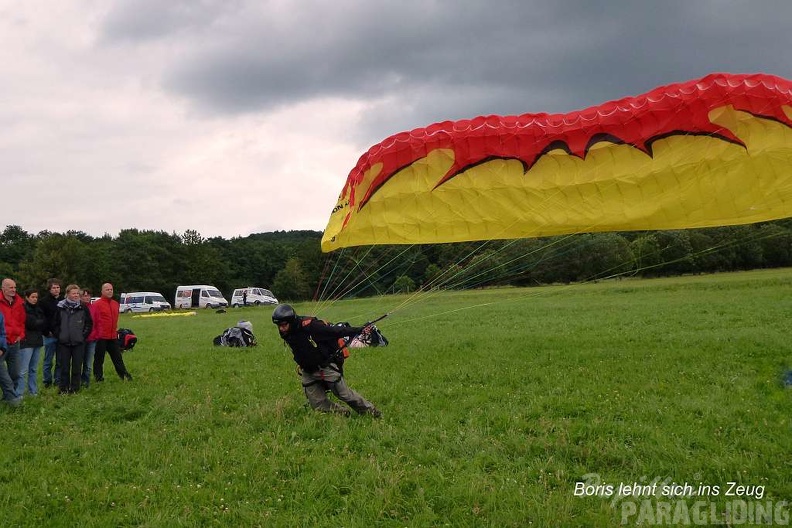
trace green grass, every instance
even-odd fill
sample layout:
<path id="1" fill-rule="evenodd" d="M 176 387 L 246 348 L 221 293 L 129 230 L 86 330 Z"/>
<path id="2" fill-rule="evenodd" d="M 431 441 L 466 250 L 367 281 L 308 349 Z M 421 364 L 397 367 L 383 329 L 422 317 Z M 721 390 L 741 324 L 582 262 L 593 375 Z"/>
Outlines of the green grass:
<path id="1" fill-rule="evenodd" d="M 783 387 L 779 377 L 792 363 L 792 270 L 771 271 L 525 289 L 512 288 L 427 295 L 383 320 L 380 328 L 391 341 L 389 348 L 356 350 L 346 366 L 348 383 L 382 409 L 385 418 L 326 416 L 307 410 L 292 360 L 269 321 L 270 308 L 247 308 L 220 314 L 204 311 L 193 317 L 139 318 L 123 315 L 120 323 L 135 330 L 141 342 L 124 357 L 135 379 L 131 384 L 116 379 L 108 358 L 106 381 L 76 395 L 60 397 L 50 388 L 17 410 L 0 409 L 4 432 L 0 457 L 0 508 L 4 526 L 614 526 L 622 520 L 620 502 L 612 497 L 575 497 L 575 483 L 596 474 L 602 483 L 670 481 L 723 486 L 729 481 L 766 486 L 764 502 L 792 499 L 791 389 Z M 360 323 L 402 304 L 406 296 L 338 302 L 319 316 Z M 254 349 L 213 348 L 211 339 L 240 318 L 251 319 L 260 345 Z"/>

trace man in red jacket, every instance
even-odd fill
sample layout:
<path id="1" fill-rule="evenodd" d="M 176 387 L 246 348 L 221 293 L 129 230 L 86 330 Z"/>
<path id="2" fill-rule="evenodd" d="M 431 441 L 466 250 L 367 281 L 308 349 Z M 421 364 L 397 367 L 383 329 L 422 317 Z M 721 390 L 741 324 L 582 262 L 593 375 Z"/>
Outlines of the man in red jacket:
<path id="1" fill-rule="evenodd" d="M 0 386 L 2 386 L 3 400 L 12 405 L 18 405 L 20 398 L 16 391 L 19 375 L 19 358 L 20 342 L 25 336 L 26 313 L 23 300 L 16 293 L 16 282 L 8 277 L 1 281 L 2 295 L 0 295 L 0 312 L 3 316 L 6 339 L 6 349 L 0 358 L 0 367 L 4 372 L 0 373 Z M 7 382 L 9 379 L 13 384 L 9 386 Z"/>
<path id="2" fill-rule="evenodd" d="M 131 381 L 132 377 L 125 366 L 118 343 L 118 332 L 119 304 L 113 297 L 114 292 L 112 284 L 106 283 L 102 285 L 101 296 L 94 304 L 94 327 L 97 340 L 93 365 L 94 378 L 98 382 L 104 381 L 103 370 L 105 351 L 109 354 L 117 373 L 121 379 Z"/>

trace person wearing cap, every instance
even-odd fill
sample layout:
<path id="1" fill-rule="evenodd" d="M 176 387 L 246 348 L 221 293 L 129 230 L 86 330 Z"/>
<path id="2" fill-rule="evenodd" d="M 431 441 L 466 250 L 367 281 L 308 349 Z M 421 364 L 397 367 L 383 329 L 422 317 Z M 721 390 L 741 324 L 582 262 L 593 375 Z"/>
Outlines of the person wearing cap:
<path id="1" fill-rule="evenodd" d="M 338 340 L 350 339 L 366 331 L 366 327 L 331 326 L 314 317 L 298 316 L 292 307 L 286 303 L 276 306 L 272 316 L 272 321 L 278 328 L 280 336 L 291 349 L 294 360 L 298 365 L 304 392 L 311 407 L 316 411 L 349 415 L 350 411 L 327 397 L 327 391 L 331 392 L 359 414 L 367 414 L 379 418 L 382 414 L 375 406 L 346 384 L 343 374 L 343 356 Z"/>

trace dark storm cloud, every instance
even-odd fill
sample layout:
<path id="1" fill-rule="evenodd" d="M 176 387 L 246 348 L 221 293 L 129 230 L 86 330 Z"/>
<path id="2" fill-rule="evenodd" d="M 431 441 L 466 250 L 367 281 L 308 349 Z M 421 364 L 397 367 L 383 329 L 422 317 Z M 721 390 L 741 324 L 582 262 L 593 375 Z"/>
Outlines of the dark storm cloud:
<path id="1" fill-rule="evenodd" d="M 458 10 L 431 8 L 432 4 L 402 4 L 385 8 L 372 3 L 350 6 L 335 3 L 323 7 L 276 18 L 260 17 L 259 24 L 243 23 L 235 36 L 211 42 L 190 52 L 167 76 L 166 85 L 208 107 L 223 111 L 245 111 L 271 107 L 315 97 L 375 98 L 419 87 L 469 87 L 503 82 L 518 71 L 515 67 L 537 52 L 521 49 L 532 42 L 534 50 L 553 36 L 527 32 L 517 24 L 507 27 L 500 17 L 486 11 L 477 14 L 469 11 L 462 16 Z"/>
<path id="2" fill-rule="evenodd" d="M 239 3 L 233 0 L 216 1 L 212 0 L 176 0 L 165 2 L 158 0 L 123 0 L 112 3 L 102 22 L 101 35 L 103 42 L 142 42 L 164 38 L 189 32 L 198 33 L 211 27 L 217 20 L 222 19 L 223 13 L 239 7 Z"/>
<path id="3" fill-rule="evenodd" d="M 490 113 L 563 112 L 646 91 L 657 85 L 690 79 L 714 71 L 750 72 L 761 71 L 790 77 L 788 22 L 792 19 L 792 2 L 730 2 L 726 1 L 614 2 L 437 1 L 359 2 L 349 0 L 332 2 L 256 3 L 169 3 L 148 5 L 144 15 L 136 2 L 108 16 L 105 27 L 107 38 L 166 38 L 171 33 L 194 32 L 189 46 L 179 49 L 179 61 L 170 65 L 162 84 L 206 113 L 243 113 L 264 111 L 316 98 L 333 97 L 370 101 L 371 109 L 363 118 L 361 134 L 377 137 L 444 119 L 456 119 Z"/>

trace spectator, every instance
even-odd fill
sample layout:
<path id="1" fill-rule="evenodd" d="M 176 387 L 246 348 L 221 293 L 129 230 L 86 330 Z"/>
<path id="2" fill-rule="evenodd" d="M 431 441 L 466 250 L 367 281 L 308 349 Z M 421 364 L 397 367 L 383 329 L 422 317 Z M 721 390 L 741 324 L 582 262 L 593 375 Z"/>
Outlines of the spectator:
<path id="1" fill-rule="evenodd" d="M 29 395 L 38 395 L 37 372 L 41 349 L 43 345 L 43 334 L 49 326 L 41 306 L 38 305 L 39 292 L 34 289 L 29 289 L 24 292 L 25 301 L 24 306 L 26 313 L 25 336 L 20 345 L 20 377 L 16 384 L 16 391 L 19 396 L 23 396 L 26 385 Z"/>
<path id="2" fill-rule="evenodd" d="M 7 351 L 7 344 L 5 330 L 4 317 L 0 311 L 0 389 L 2 389 L 3 400 L 8 404 L 12 406 L 18 406 L 21 402 L 21 397 L 17 396 L 14 385 L 10 377 L 5 359 Z"/>
<path id="3" fill-rule="evenodd" d="M 113 286 L 109 283 L 102 284 L 101 296 L 94 304 L 95 308 L 97 339 L 93 368 L 95 381 L 100 382 L 104 380 L 103 371 L 105 352 L 109 354 L 117 373 L 122 380 L 132 380 L 132 376 L 127 370 L 123 360 L 118 342 L 118 329 L 119 303 L 113 299 Z"/>
<path id="4" fill-rule="evenodd" d="M 56 387 L 59 385 L 59 366 L 56 353 L 57 345 L 57 338 L 53 333 L 53 326 L 58 303 L 64 298 L 61 294 L 61 283 L 59 279 L 55 278 L 50 278 L 47 283 L 47 293 L 40 299 L 39 304 L 44 312 L 47 322 L 47 327 L 44 333 L 43 381 L 45 387 L 49 387 L 53 385 L 53 378 Z M 54 374 L 53 371 L 53 362 L 54 364 Z"/>
<path id="5" fill-rule="evenodd" d="M 80 388 L 85 345 L 86 339 L 92 330 L 92 321 L 87 307 L 83 306 L 80 300 L 80 288 L 75 284 L 69 284 L 66 289 L 66 298 L 58 303 L 58 309 L 55 316 L 54 332 L 58 340 L 57 350 L 58 360 L 60 364 L 59 383 L 59 394 L 69 394 L 78 392 Z"/>
<path id="6" fill-rule="evenodd" d="M 97 327 L 96 320 L 95 305 L 91 303 L 91 292 L 87 289 L 83 289 L 81 296 L 81 301 L 88 309 L 94 324 L 91 332 L 87 338 L 81 378 L 83 388 L 89 388 L 90 380 L 95 353 L 97 337 Z"/>
<path id="7" fill-rule="evenodd" d="M 20 342 L 25 336 L 26 313 L 22 301 L 16 293 L 16 282 L 12 279 L 6 278 L 2 280 L 2 295 L 0 295 L 0 311 L 4 319 L 4 327 L 6 342 L 5 349 L 0 362 L 4 364 L 0 376 L 0 383 L 3 393 L 3 400 L 12 405 L 19 405 L 21 397 L 16 391 L 16 387 L 19 377 L 19 358 Z"/>

